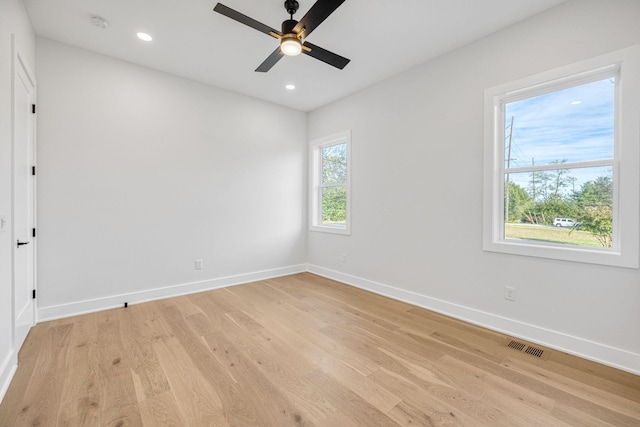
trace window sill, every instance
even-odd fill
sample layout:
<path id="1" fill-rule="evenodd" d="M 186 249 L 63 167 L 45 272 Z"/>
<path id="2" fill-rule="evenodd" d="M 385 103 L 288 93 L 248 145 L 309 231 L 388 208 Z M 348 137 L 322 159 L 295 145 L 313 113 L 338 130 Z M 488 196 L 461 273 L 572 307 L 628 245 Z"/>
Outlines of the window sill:
<path id="1" fill-rule="evenodd" d="M 512 241 L 508 240 L 501 241 L 485 242 L 482 249 L 485 251 L 557 260 L 631 268 L 639 268 L 639 262 L 637 258 L 623 256 L 621 252 L 610 248 L 585 248 L 577 246 L 548 243 L 541 244 L 531 241 L 513 239 Z"/>
<path id="2" fill-rule="evenodd" d="M 317 225 L 313 225 L 308 229 L 311 231 L 321 232 L 334 234 L 351 235 L 349 227 L 330 226 L 326 225 L 321 226 Z"/>

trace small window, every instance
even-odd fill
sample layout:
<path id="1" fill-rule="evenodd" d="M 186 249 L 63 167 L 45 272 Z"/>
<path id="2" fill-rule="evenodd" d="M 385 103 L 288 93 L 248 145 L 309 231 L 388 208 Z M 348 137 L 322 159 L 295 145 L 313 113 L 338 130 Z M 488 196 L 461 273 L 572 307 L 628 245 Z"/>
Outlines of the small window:
<path id="1" fill-rule="evenodd" d="M 346 234 L 350 234 L 350 204 L 349 195 L 350 155 L 350 132 L 343 132 L 332 136 L 312 141 L 311 146 L 311 163 L 310 167 L 311 197 L 310 209 L 311 219 L 311 230 Z"/>
<path id="2" fill-rule="evenodd" d="M 640 124 L 637 80 L 640 73 L 640 50 L 636 47 L 485 91 L 485 195 L 484 250 L 567 260 L 633 267 L 638 267 L 638 128 Z"/>

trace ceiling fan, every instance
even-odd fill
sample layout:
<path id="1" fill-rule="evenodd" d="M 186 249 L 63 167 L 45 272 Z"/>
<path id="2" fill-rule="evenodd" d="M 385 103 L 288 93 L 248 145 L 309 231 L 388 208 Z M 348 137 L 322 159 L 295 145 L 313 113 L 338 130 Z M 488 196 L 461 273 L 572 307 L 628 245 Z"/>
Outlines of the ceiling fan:
<path id="1" fill-rule="evenodd" d="M 295 0 L 286 0 L 283 5 L 291 18 L 282 22 L 282 32 L 274 29 L 220 3 L 215 6 L 213 10 L 234 20 L 280 40 L 280 44 L 255 71 L 260 72 L 268 72 L 284 55 L 293 56 L 303 53 L 342 70 L 348 64 L 350 60 L 303 40 L 346 0 L 318 0 L 299 21 L 294 20 L 293 16 L 299 8 L 299 3 Z"/>

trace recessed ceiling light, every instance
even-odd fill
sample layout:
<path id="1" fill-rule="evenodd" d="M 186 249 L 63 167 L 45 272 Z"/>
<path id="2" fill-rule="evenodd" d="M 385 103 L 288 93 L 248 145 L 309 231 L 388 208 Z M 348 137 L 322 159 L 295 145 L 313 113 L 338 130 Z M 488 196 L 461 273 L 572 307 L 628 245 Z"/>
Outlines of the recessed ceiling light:
<path id="1" fill-rule="evenodd" d="M 293 84 L 288 84 L 284 87 L 289 90 L 293 90 L 297 87 Z"/>
<path id="2" fill-rule="evenodd" d="M 572 102 L 571 101 L 571 105 L 578 105 L 582 103 L 582 101 L 577 100 Z"/>
<path id="3" fill-rule="evenodd" d="M 107 29 L 109 25 L 108 20 L 107 22 L 104 18 L 97 16 L 92 16 L 91 19 L 91 23 L 95 26 L 102 29 Z"/>
<path id="4" fill-rule="evenodd" d="M 143 32 L 139 32 L 136 34 L 138 38 L 144 41 L 148 41 L 146 42 L 152 41 L 153 37 L 148 34 Z"/>

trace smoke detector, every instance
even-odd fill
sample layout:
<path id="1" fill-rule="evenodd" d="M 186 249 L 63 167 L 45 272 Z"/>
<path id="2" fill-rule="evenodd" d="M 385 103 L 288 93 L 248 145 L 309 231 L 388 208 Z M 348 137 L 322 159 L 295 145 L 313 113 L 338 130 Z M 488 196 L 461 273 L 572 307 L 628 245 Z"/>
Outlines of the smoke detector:
<path id="1" fill-rule="evenodd" d="M 98 16 L 95 16 L 91 17 L 91 23 L 95 26 L 102 29 L 106 29 L 109 27 L 109 23 L 103 18 Z"/>

